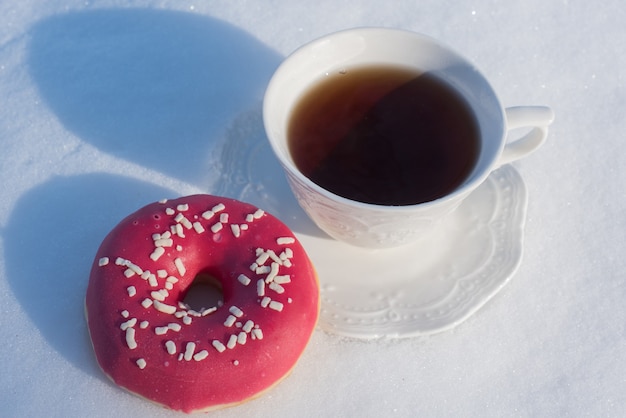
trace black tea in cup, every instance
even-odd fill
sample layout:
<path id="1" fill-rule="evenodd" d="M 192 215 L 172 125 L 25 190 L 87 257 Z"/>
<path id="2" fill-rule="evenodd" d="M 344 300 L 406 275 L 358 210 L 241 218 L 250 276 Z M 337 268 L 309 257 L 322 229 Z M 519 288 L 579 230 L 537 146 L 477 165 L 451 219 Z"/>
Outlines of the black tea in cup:
<path id="1" fill-rule="evenodd" d="M 437 76 L 427 73 L 417 73 L 415 69 L 383 65 L 352 68 L 328 75 L 302 95 L 290 117 L 287 135 L 289 150 L 298 169 L 311 180 L 332 193 L 353 200 L 372 204 L 393 206 L 412 205 L 437 199 L 455 190 L 469 176 L 477 161 L 480 151 L 480 133 L 477 121 L 469 104 L 453 87 Z"/>

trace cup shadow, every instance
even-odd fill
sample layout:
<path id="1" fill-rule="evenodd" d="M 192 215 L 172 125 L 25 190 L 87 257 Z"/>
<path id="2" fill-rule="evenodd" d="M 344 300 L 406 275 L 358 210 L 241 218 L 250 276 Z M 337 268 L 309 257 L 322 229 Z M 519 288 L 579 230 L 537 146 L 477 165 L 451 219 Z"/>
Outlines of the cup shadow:
<path id="1" fill-rule="evenodd" d="M 181 12 L 140 9 L 111 9 L 65 14 L 44 19 L 32 26 L 28 60 L 30 72 L 44 99 L 66 128 L 85 141 L 106 152 L 201 187 L 207 184 L 210 165 L 216 163 L 211 154 L 212 148 L 240 110 L 259 106 L 266 84 L 282 58 L 250 34 L 227 23 L 208 17 Z"/>
<path id="2" fill-rule="evenodd" d="M 226 132 L 226 139 L 220 153 L 220 177 L 214 186 L 213 194 L 231 197 L 239 200 L 248 202 L 269 212 L 276 216 L 294 231 L 302 234 L 330 239 L 308 216 L 300 206 L 290 188 L 280 162 L 274 154 L 264 133 L 261 105 L 240 114 Z"/>
<path id="3" fill-rule="evenodd" d="M 1 232 L 6 248 L 5 252 L 7 279 L 16 298 L 35 325 L 53 348 L 79 369 L 92 375 L 98 369 L 93 357 L 84 316 L 84 299 L 93 258 L 102 239 L 123 218 L 149 202 L 175 196 L 174 192 L 155 185 L 117 175 L 95 173 L 68 177 L 55 177 L 24 194 L 18 201 L 5 228 Z"/>

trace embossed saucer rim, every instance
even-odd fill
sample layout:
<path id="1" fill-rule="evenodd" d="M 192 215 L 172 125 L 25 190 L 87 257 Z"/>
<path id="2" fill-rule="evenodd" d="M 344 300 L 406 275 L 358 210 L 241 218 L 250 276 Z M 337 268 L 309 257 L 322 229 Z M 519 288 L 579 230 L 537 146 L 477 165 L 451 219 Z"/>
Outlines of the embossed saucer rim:
<path id="1" fill-rule="evenodd" d="M 440 332 L 453 328 L 471 316 L 504 287 L 520 265 L 522 254 L 523 235 L 527 198 L 526 187 L 519 173 L 511 166 L 506 166 L 493 172 L 484 183 L 463 203 L 446 223 L 459 225 L 443 225 L 443 235 L 452 233 L 450 237 L 437 236 L 395 252 L 404 252 L 403 256 L 393 257 L 394 250 L 367 250 L 302 234 L 297 234 L 318 269 L 322 293 L 322 302 L 319 327 L 327 332 L 360 339 L 412 337 Z M 348 275 L 366 275 L 368 270 L 379 271 L 386 263 L 415 262 L 414 253 L 421 252 L 433 258 L 433 265 L 421 270 L 416 269 L 412 278 L 358 281 Z M 452 242 L 450 253 L 427 247 L 444 247 Z M 455 266 L 447 266 L 451 256 L 459 259 Z M 476 224 L 476 231 L 466 235 L 472 221 Z M 381 269 L 402 276 L 401 270 Z M 452 241 L 466 239 L 462 246 Z M 475 247 L 481 250 L 464 252 Z M 335 254 L 336 264 L 330 267 Z M 472 258 L 481 259 L 476 264 Z M 431 274 L 438 277 L 424 277 Z"/>

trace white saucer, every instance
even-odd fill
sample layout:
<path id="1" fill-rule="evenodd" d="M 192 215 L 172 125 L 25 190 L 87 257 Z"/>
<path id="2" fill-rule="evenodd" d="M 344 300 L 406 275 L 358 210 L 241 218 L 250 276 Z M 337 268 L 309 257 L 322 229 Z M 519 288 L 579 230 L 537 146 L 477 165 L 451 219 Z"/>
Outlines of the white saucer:
<path id="1" fill-rule="evenodd" d="M 222 156 L 222 179 L 214 192 L 247 201 L 263 208 L 281 219 L 293 229 L 309 254 L 318 272 L 322 297 L 320 327 L 328 332 L 361 339 L 410 337 L 444 331 L 457 325 L 473 314 L 505 285 L 519 266 L 522 255 L 523 230 L 527 200 L 527 191 L 522 178 L 512 166 L 505 166 L 493 172 L 483 184 L 427 239 L 398 249 L 369 250 L 347 245 L 329 238 L 313 224 L 299 207 L 289 189 L 279 164 L 267 146 L 243 134 L 225 144 Z"/>
<path id="2" fill-rule="evenodd" d="M 389 250 L 363 250 L 337 242 L 306 236 L 299 237 L 317 266 L 322 292 L 322 301 L 320 325 L 326 331 L 355 338 L 408 337 L 444 331 L 459 324 L 479 309 L 505 285 L 519 266 L 522 255 L 523 228 L 527 198 L 526 189 L 522 179 L 514 168 L 507 166 L 496 171 L 426 240 L 399 249 Z"/>

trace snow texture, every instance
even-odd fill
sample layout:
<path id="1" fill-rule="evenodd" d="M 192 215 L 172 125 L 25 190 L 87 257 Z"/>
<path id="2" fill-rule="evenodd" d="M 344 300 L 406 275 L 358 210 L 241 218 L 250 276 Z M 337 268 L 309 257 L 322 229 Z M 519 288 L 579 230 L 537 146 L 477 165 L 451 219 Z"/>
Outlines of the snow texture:
<path id="1" fill-rule="evenodd" d="M 267 156 L 267 167 L 276 167 L 264 138 L 261 116 L 262 95 L 272 72 L 285 56 L 305 42 L 332 31 L 358 26 L 384 26 L 408 29 L 434 36 L 466 55 L 490 78 L 504 105 L 543 104 L 553 107 L 556 117 L 545 147 L 516 165 L 529 190 L 523 264 L 508 285 L 480 311 L 451 331 L 420 339 L 356 341 L 317 331 L 293 373 L 275 389 L 255 401 L 211 414 L 218 417 L 533 416 L 626 416 L 626 211 L 624 134 L 626 130 L 625 9 L 621 1 L 529 0 L 523 2 L 431 0 L 372 1 L 148 1 L 0 1 L 0 327 L 4 333 L 0 359 L 0 415 L 6 417 L 161 417 L 178 415 L 130 395 L 109 382 L 94 362 L 83 314 L 83 301 L 92 257 L 105 234 L 127 214 L 151 201 L 200 192 L 244 196 L 261 193 L 267 201 L 287 185 L 280 175 L 263 190 L 248 191 L 244 171 L 268 172 L 238 165 L 238 159 L 223 157 L 237 151 L 239 142 Z M 291 199 L 281 215 L 315 233 Z"/>

